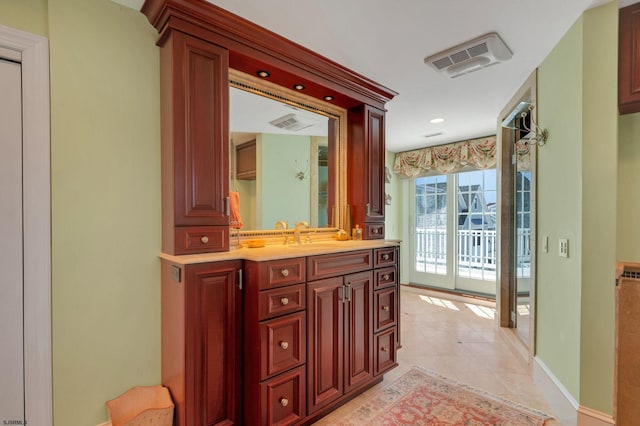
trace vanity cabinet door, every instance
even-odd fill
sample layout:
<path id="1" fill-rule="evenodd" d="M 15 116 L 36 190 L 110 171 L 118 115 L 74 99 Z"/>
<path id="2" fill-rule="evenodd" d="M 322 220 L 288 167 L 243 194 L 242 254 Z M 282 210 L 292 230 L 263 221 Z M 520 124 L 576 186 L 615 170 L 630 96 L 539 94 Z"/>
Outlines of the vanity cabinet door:
<path id="1" fill-rule="evenodd" d="M 241 424 L 242 334 L 242 292 L 239 286 L 239 271 L 242 265 L 241 261 L 214 262 L 189 265 L 179 265 L 163 259 L 162 264 L 161 306 L 161 383 L 168 387 L 176 406 L 176 426 L 228 425 Z"/>
<path id="2" fill-rule="evenodd" d="M 163 251 L 170 254 L 189 254 L 228 250 L 228 228 L 229 224 L 228 203 L 229 182 L 228 103 L 228 50 L 178 31 L 172 31 L 161 48 L 162 144 Z M 198 228 L 205 233 L 200 237 L 194 229 L 190 241 L 203 242 L 185 247 L 185 239 L 177 238 L 174 230 L 181 227 Z"/>
<path id="3" fill-rule="evenodd" d="M 343 303 L 344 295 L 343 277 L 336 277 L 308 283 L 307 292 L 307 298 L 308 328 L 307 332 L 308 342 L 307 351 L 308 387 L 308 410 L 310 415 L 333 402 L 343 395 L 343 368 L 344 308 Z"/>
<path id="4" fill-rule="evenodd" d="M 360 273 L 345 276 L 344 280 L 346 297 L 345 306 L 345 394 L 370 381 L 373 376 L 373 354 L 372 350 L 373 324 L 372 318 L 373 306 L 373 275 L 372 270 Z"/>
<path id="5" fill-rule="evenodd" d="M 386 154 L 384 137 L 385 133 L 384 120 L 384 111 L 368 105 L 362 105 L 348 111 L 349 129 L 350 137 L 348 147 L 348 179 L 347 198 L 351 208 L 353 225 L 360 224 L 365 229 L 364 238 L 369 239 L 384 239 L 384 229 L 380 225 L 376 226 L 366 224 L 383 224 L 385 216 L 384 207 L 384 171 Z"/>
<path id="6" fill-rule="evenodd" d="M 193 422 L 186 422 L 190 425 L 225 425 L 240 424 L 241 368 L 241 330 L 242 298 L 237 279 L 238 269 L 233 262 L 220 265 L 212 264 L 189 265 L 186 270 L 187 312 L 191 326 L 186 330 L 186 345 L 187 362 L 191 361 L 193 376 L 187 375 L 187 389 L 192 391 Z"/>

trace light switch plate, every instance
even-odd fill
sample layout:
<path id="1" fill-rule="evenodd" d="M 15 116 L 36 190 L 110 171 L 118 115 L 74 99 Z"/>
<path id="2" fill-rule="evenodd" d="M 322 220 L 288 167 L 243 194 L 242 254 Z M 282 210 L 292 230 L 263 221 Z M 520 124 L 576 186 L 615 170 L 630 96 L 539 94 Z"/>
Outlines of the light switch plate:
<path id="1" fill-rule="evenodd" d="M 545 235 L 543 238 L 543 251 L 544 253 L 548 253 L 548 243 L 549 237 Z"/>
<path id="2" fill-rule="evenodd" d="M 568 258 L 569 256 L 569 252 L 568 239 L 559 239 L 559 256 L 562 257 Z"/>

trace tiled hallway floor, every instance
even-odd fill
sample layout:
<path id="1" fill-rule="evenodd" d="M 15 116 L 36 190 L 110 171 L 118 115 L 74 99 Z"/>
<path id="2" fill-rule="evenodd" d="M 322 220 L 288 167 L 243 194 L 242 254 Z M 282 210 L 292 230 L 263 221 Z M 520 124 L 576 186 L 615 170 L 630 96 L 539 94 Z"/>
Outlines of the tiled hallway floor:
<path id="1" fill-rule="evenodd" d="M 421 366 L 456 380 L 550 414 L 559 420 L 547 422 L 545 426 L 575 425 L 575 412 L 555 413 L 533 382 L 527 362 L 514 346 L 512 331 L 498 328 L 494 319 L 495 310 L 493 304 L 478 300 L 457 298 L 453 300 L 447 299 L 449 295 L 402 286 L 401 295 L 401 348 L 398 352 L 399 366 L 385 375 L 385 380 L 377 386 L 384 386 L 402 375 L 414 365 Z M 316 425 L 328 425 L 357 406 L 362 395 L 316 423 Z"/>

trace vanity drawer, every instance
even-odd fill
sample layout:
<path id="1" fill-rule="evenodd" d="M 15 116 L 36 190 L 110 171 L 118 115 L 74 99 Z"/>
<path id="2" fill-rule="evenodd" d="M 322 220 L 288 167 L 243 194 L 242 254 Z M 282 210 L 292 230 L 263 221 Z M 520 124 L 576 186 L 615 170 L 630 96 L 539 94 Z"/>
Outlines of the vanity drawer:
<path id="1" fill-rule="evenodd" d="M 306 416 L 306 408 L 305 399 L 306 383 L 305 378 L 306 374 L 304 365 L 291 371 L 278 376 L 261 384 L 261 414 L 260 425 L 289 425 L 294 424 Z M 245 403 L 250 403 L 250 401 L 245 401 Z"/>
<path id="2" fill-rule="evenodd" d="M 364 238 L 368 240 L 375 239 L 384 239 L 384 223 L 364 223 Z"/>
<path id="3" fill-rule="evenodd" d="M 374 336 L 375 345 L 374 360 L 374 377 L 381 374 L 397 365 L 396 360 L 396 330 L 395 327 Z"/>
<path id="4" fill-rule="evenodd" d="M 375 263 L 375 267 L 390 266 L 396 265 L 396 247 L 390 247 L 388 248 L 382 248 L 374 250 Z"/>
<path id="5" fill-rule="evenodd" d="M 396 311 L 397 302 L 396 298 L 397 294 L 395 287 L 374 292 L 374 332 L 377 332 L 388 327 L 397 324 L 397 309 Z"/>
<path id="6" fill-rule="evenodd" d="M 299 284 L 291 286 L 265 290 L 261 291 L 259 295 L 259 320 L 271 318 L 305 309 L 306 297 L 305 284 Z"/>
<path id="7" fill-rule="evenodd" d="M 288 285 L 301 283 L 305 281 L 306 270 L 304 257 L 298 258 L 291 258 L 279 260 L 263 262 L 258 262 L 259 274 L 259 285 L 260 289 L 266 289 L 280 287 Z"/>
<path id="8" fill-rule="evenodd" d="M 229 247 L 228 227 L 220 226 L 204 226 L 200 227 L 176 227 L 174 233 L 175 255 L 192 254 L 219 251 L 227 251 Z"/>
<path id="9" fill-rule="evenodd" d="M 375 290 L 392 286 L 395 286 L 396 282 L 396 278 L 397 272 L 395 267 L 390 267 L 382 269 L 375 270 L 375 281 L 374 288 Z"/>
<path id="10" fill-rule="evenodd" d="M 260 379 L 264 380 L 281 372 L 304 363 L 306 358 L 306 341 L 305 337 L 306 329 L 305 312 L 298 313 L 289 315 L 271 320 L 266 321 L 260 324 L 261 345 L 261 362 Z"/>
<path id="11" fill-rule="evenodd" d="M 367 270 L 372 268 L 373 262 L 371 249 L 370 250 L 354 251 L 308 257 L 308 281 L 315 280 Z"/>

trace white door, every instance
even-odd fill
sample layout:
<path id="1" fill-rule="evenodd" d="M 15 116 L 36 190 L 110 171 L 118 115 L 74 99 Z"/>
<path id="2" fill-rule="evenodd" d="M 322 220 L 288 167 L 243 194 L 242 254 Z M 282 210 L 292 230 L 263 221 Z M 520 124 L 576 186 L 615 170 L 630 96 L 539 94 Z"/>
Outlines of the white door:
<path id="1" fill-rule="evenodd" d="M 23 293 L 24 289 L 23 252 L 23 180 L 22 137 L 21 64 L 0 58 L 0 343 L 0 424 L 25 424 L 24 375 L 24 336 Z"/>

